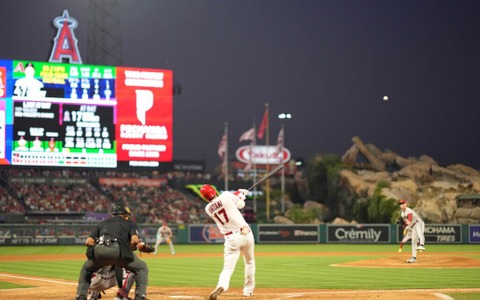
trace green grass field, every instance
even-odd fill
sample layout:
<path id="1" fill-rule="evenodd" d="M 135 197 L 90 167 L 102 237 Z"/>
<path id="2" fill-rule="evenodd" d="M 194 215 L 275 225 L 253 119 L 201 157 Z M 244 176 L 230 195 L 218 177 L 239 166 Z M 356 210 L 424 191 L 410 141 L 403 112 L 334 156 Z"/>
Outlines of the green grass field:
<path id="1" fill-rule="evenodd" d="M 480 288 L 480 268 L 443 268 L 441 264 L 434 268 L 417 268 L 413 265 L 408 268 L 394 268 L 336 267 L 331 265 L 355 261 L 372 259 L 397 255 L 397 245 L 334 245 L 328 244 L 274 245 L 256 244 L 257 287 L 272 288 L 278 287 L 299 288 L 330 289 L 435 289 L 444 288 Z M 175 245 L 175 250 L 180 255 L 170 256 L 167 245 L 161 245 L 158 254 L 141 255 L 150 268 L 149 278 L 151 286 L 174 286 L 207 287 L 215 285 L 223 264 L 223 245 Z M 83 259 L 64 260 L 51 261 L 0 261 L 0 272 L 7 272 L 24 275 L 42 276 L 77 281 Z M 86 247 L 78 246 L 2 246 L 0 250 L 0 256 L 15 255 L 68 254 L 83 254 Z M 480 245 L 429 245 L 427 251 L 438 253 L 455 253 L 461 256 L 480 259 Z M 231 287 L 241 287 L 243 283 L 243 263 L 240 259 L 231 282 Z M 454 299 L 480 299 L 480 293 L 472 294 L 455 294 Z M 0 282 L 0 289 L 11 288 L 9 284 Z M 298 255 L 306 252 L 311 253 L 322 253 L 325 255 Z M 411 247 L 405 247 L 404 253 L 407 257 Z M 205 257 L 204 253 L 216 253 Z M 182 258 L 183 253 L 192 254 Z"/>

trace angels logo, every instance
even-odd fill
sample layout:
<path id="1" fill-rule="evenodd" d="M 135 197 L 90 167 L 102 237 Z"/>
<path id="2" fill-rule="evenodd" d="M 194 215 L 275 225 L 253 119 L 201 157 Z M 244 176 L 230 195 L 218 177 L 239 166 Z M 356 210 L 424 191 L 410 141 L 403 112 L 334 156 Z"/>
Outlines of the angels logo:
<path id="1" fill-rule="evenodd" d="M 54 39 L 54 43 L 51 54 L 49 60 L 51 62 L 57 62 L 61 63 L 63 58 L 69 59 L 70 63 L 82 64 L 82 62 L 77 44 L 77 40 L 75 36 L 73 31 L 78 25 L 77 20 L 69 16 L 68 11 L 64 9 L 63 16 L 55 18 L 53 23 L 58 29 L 56 37 Z"/>

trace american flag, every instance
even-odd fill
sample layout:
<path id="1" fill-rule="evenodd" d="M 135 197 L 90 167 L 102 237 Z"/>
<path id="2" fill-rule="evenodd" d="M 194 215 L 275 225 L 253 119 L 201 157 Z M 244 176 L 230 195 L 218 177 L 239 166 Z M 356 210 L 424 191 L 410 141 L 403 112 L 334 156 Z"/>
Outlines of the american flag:
<path id="1" fill-rule="evenodd" d="M 241 135 L 239 140 L 240 142 L 245 141 L 252 141 L 254 140 L 255 130 L 253 126 L 252 128 L 248 130 Z"/>
<path id="2" fill-rule="evenodd" d="M 226 151 L 227 143 L 227 135 L 228 134 L 224 133 L 221 140 L 219 144 L 218 153 L 219 157 L 223 160 Z"/>

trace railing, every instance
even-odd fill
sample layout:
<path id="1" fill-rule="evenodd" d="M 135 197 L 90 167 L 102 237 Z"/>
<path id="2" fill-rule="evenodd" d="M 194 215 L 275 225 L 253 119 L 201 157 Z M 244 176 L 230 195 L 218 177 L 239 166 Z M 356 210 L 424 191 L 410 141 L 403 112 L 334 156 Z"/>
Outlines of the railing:
<path id="1" fill-rule="evenodd" d="M 255 237 L 256 243 L 318 243 L 371 244 L 377 243 L 390 244 L 399 243 L 402 238 L 402 228 L 393 224 L 375 224 L 341 225 L 322 224 L 318 225 L 305 224 L 282 225 L 278 224 L 251 224 L 252 231 Z M 88 236 L 97 224 L 89 224 L 43 224 L 39 225 L 19 224 L 0 224 L 0 245 L 83 245 Z M 425 231 L 426 244 L 480 244 L 480 224 L 426 224 Z M 180 244 L 199 244 L 224 243 L 224 238 L 215 224 L 183 224 L 170 226 L 173 232 L 173 242 Z M 143 241 L 150 243 L 155 243 L 158 224 L 139 224 L 140 234 Z"/>

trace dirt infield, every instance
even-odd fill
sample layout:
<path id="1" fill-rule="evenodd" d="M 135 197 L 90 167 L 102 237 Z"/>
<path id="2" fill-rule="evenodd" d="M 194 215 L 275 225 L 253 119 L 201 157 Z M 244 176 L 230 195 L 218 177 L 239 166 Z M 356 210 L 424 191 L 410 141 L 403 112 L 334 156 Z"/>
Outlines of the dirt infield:
<path id="1" fill-rule="evenodd" d="M 380 299 L 403 300 L 409 298 L 432 300 L 437 299 L 447 300 L 452 299 L 444 294 L 458 292 L 480 292 L 480 288 L 476 289 L 442 289 L 438 290 L 426 289 L 404 290 L 372 290 L 368 291 L 362 290 L 325 290 L 315 289 L 257 288 L 252 299 L 259 300 L 304 299 L 324 299 L 341 300 Z M 1 272 L 0 281 L 30 286 L 26 288 L 0 290 L 0 299 L 24 299 L 47 300 L 55 299 L 62 300 L 74 299 L 77 283 L 72 281 L 42 277 L 35 277 Z M 376 259 L 363 260 L 332 266 L 339 267 L 398 268 L 480 268 L 480 260 L 461 256 L 461 253 L 422 253 L 421 259 L 415 264 L 408 264 L 404 261 L 408 258 L 408 253 L 398 253 L 398 254 Z M 152 300 L 193 299 L 206 299 L 212 289 L 201 287 L 196 288 L 186 287 L 148 287 L 148 298 Z M 52 259 L 52 255 L 40 256 L 16 256 L 0 256 L 0 261 L 30 260 L 29 261 Z M 232 288 L 227 292 L 223 294 L 218 298 L 228 300 L 243 299 L 241 288 Z M 55 260 L 83 259 L 84 255 L 55 255 Z M 113 299 L 115 290 L 110 288 L 101 299 Z M 331 253 L 318 253 L 315 255 L 334 255 Z M 355 253 L 346 253 L 343 255 L 355 255 Z M 257 255 L 272 255 L 258 253 Z"/>

